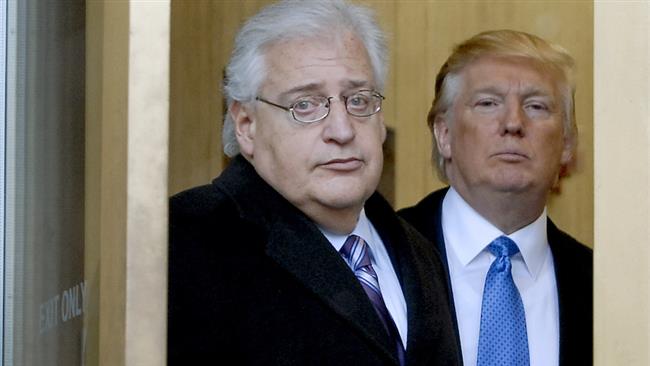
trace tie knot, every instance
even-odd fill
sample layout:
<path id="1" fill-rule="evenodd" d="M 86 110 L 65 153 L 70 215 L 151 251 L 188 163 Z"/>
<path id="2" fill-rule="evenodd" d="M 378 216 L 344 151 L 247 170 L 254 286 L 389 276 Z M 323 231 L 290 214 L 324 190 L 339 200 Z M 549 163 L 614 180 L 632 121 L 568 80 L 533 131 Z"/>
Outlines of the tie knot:
<path id="1" fill-rule="evenodd" d="M 519 252 L 519 249 L 515 242 L 509 238 L 505 236 L 500 236 L 491 242 L 488 246 L 488 250 L 497 257 L 509 257 Z"/>
<path id="2" fill-rule="evenodd" d="M 369 252 L 369 249 L 365 241 L 360 237 L 356 235 L 350 235 L 346 240 L 343 246 L 340 250 L 341 254 L 353 271 L 356 271 L 361 268 L 371 264 Z"/>

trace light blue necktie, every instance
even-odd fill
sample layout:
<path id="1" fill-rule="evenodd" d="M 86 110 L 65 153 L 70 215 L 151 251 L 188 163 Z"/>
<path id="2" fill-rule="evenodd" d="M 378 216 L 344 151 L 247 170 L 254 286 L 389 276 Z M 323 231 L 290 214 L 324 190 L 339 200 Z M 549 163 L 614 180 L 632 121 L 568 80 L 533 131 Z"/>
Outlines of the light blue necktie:
<path id="1" fill-rule="evenodd" d="M 526 366 L 530 365 L 526 325 L 525 312 L 520 294 L 513 280 L 511 269 L 512 267 L 510 257 L 520 251 L 514 241 L 505 236 L 500 236 L 487 246 L 496 257 L 487 273 L 482 302 L 479 340 L 478 349 L 477 366 Z"/>

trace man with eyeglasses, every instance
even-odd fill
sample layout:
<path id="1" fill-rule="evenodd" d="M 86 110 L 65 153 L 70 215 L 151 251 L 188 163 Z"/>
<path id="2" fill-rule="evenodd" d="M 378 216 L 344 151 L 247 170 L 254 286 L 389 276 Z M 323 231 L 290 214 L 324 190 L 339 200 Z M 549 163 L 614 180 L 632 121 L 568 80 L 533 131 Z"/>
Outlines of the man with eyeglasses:
<path id="1" fill-rule="evenodd" d="M 367 9 L 336 0 L 327 2 L 285 1 L 269 6 L 248 21 L 239 32 L 227 70 L 225 86 L 229 109 L 224 126 L 224 150 L 234 158 L 228 168 L 210 185 L 194 188 L 172 197 L 170 204 L 169 306 L 168 365 L 192 365 L 227 360 L 239 365 L 457 365 L 458 356 L 440 259 L 427 250 L 422 237 L 397 217 L 390 206 L 375 192 L 382 168 L 382 146 L 386 133 L 381 108 L 387 56 L 382 33 Z"/>

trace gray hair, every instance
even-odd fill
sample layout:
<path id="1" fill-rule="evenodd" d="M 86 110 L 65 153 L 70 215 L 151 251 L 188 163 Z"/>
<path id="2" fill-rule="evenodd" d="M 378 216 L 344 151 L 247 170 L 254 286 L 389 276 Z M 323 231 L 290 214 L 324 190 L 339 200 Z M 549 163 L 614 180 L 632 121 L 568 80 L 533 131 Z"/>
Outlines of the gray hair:
<path id="1" fill-rule="evenodd" d="M 538 62 L 559 75 L 559 87 L 563 100 L 563 122 L 564 138 L 570 141 L 573 149 L 577 143 L 577 128 L 575 120 L 574 100 L 575 88 L 575 62 L 571 55 L 559 45 L 550 43 L 534 35 L 523 32 L 511 30 L 495 30 L 480 33 L 457 45 L 438 73 L 435 83 L 435 97 L 427 118 L 428 123 L 433 135 L 435 120 L 445 114 L 448 124 L 453 117 L 451 113 L 451 107 L 460 90 L 462 69 L 483 56 L 512 57 L 522 57 Z M 439 153 L 434 135 L 434 145 L 432 155 L 440 180 L 447 181 L 445 158 Z"/>
<path id="2" fill-rule="evenodd" d="M 349 4 L 342 0 L 319 1 L 309 0 L 285 0 L 266 7 L 245 23 L 238 33 L 226 72 L 224 83 L 224 92 L 229 110 L 235 101 L 243 103 L 253 101 L 266 77 L 265 51 L 274 44 L 290 40 L 331 37 L 349 32 L 355 33 L 367 51 L 378 90 L 383 91 L 388 65 L 388 54 L 384 35 L 370 10 L 364 7 Z M 239 154 L 239 146 L 236 139 L 234 122 L 229 112 L 225 114 L 222 137 L 224 152 L 231 157 Z"/>

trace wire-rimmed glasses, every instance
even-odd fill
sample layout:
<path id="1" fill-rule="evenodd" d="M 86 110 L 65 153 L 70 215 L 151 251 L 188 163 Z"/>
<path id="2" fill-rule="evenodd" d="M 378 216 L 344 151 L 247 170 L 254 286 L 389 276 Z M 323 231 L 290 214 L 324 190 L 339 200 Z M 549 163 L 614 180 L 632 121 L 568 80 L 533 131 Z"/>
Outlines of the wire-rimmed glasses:
<path id="1" fill-rule="evenodd" d="M 289 106 L 283 106 L 269 101 L 259 96 L 254 99 L 284 110 L 290 112 L 293 118 L 297 121 L 303 123 L 312 123 L 320 121 L 324 119 L 329 115 L 331 102 L 334 97 L 316 96 L 305 96 L 299 98 Z M 350 95 L 340 97 L 345 104 L 347 113 L 353 116 L 360 117 L 367 117 L 377 113 L 381 110 L 382 101 L 386 98 L 379 93 L 373 90 L 360 90 Z"/>

